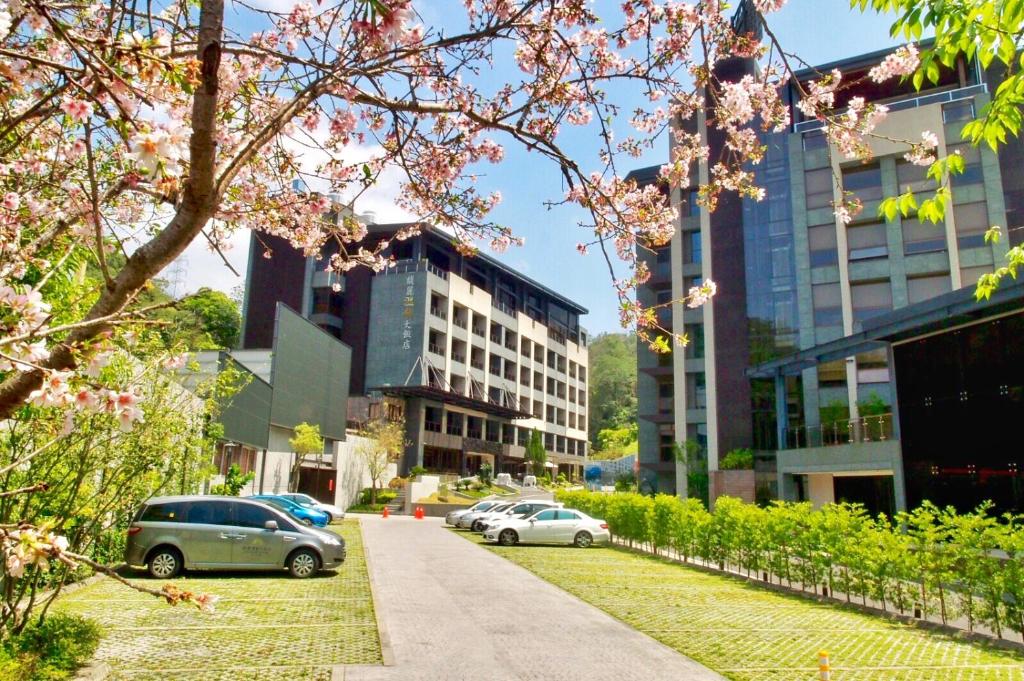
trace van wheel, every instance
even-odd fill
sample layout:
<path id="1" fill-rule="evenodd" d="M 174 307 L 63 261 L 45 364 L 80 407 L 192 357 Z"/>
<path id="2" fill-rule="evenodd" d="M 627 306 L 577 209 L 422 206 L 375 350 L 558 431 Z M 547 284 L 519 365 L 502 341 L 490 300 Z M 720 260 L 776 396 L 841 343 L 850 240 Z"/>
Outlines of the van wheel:
<path id="1" fill-rule="evenodd" d="M 587 548 L 593 544 L 593 538 L 591 534 L 585 531 L 582 531 L 577 533 L 574 539 L 574 545 L 579 548 Z"/>
<path id="2" fill-rule="evenodd" d="M 160 547 L 153 552 L 150 556 L 147 565 L 148 573 L 153 577 L 157 579 L 168 579 L 173 577 L 180 573 L 183 565 L 183 559 L 179 551 L 172 547 Z"/>
<path id="3" fill-rule="evenodd" d="M 318 571 L 319 567 L 319 558 L 316 553 L 309 549 L 300 549 L 291 555 L 288 562 L 288 567 L 290 574 L 294 577 L 302 579 L 310 577 Z"/>

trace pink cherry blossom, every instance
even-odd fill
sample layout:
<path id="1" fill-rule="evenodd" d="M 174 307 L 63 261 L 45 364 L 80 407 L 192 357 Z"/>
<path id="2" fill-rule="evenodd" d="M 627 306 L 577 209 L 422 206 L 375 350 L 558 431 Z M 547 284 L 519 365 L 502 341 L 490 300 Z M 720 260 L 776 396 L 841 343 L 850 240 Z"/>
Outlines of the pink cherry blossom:
<path id="1" fill-rule="evenodd" d="M 93 104 L 83 100 L 66 97 L 63 101 L 60 108 L 73 120 L 82 123 L 87 122 L 93 113 Z"/>
<path id="2" fill-rule="evenodd" d="M 869 71 L 869 77 L 875 82 L 881 83 L 894 77 L 911 75 L 920 65 L 920 58 L 917 47 L 911 43 L 899 48 L 885 57 L 883 61 Z"/>

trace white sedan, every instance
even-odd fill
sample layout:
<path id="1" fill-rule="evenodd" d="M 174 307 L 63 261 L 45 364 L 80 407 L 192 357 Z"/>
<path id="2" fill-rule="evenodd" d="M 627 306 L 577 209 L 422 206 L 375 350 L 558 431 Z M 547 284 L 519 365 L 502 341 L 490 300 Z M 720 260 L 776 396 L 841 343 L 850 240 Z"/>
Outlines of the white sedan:
<path id="1" fill-rule="evenodd" d="M 278 496 L 288 499 L 302 506 L 319 510 L 327 514 L 332 521 L 337 520 L 344 519 L 345 515 L 345 511 L 339 507 L 331 504 L 325 504 L 306 494 L 300 493 L 285 493 Z"/>
<path id="2" fill-rule="evenodd" d="M 603 520 L 592 518 L 577 510 L 561 508 L 542 510 L 526 518 L 506 520 L 486 529 L 483 536 L 486 541 L 497 542 L 505 546 L 511 546 L 520 542 L 527 543 L 543 543 L 570 544 L 584 549 L 594 544 L 610 544 L 611 537 L 607 523 Z"/>

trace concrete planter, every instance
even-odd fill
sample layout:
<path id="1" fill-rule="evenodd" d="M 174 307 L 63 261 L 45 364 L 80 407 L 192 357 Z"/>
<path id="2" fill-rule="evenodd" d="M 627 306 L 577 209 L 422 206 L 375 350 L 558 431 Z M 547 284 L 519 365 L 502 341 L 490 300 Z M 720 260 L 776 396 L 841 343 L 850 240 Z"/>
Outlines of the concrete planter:
<path id="1" fill-rule="evenodd" d="M 719 470 L 710 472 L 710 494 L 712 509 L 716 498 L 726 496 L 737 498 L 749 503 L 755 503 L 755 472 L 751 470 Z"/>

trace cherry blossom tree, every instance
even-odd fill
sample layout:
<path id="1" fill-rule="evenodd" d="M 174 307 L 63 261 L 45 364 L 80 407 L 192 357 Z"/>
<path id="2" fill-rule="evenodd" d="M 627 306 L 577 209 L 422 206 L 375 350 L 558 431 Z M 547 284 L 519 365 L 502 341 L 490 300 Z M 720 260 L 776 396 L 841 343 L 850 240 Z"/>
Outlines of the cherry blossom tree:
<path id="1" fill-rule="evenodd" d="M 678 217 L 658 186 L 639 187 L 624 174 L 645 151 L 670 140 L 670 157 L 659 173 L 666 187 L 688 186 L 696 163 L 707 163 L 710 180 L 700 188 L 701 203 L 712 211 L 724 191 L 761 199 L 751 168 L 765 153 L 756 130 L 785 130 L 791 121 L 778 89 L 792 74 L 788 57 L 775 39 L 736 28 L 719 0 L 627 0 L 601 17 L 588 0 L 450 0 L 443 3 L 445 27 L 427 25 L 410 0 L 321 0 L 284 7 L 240 0 L 173 0 L 145 4 L 129 0 L 0 0 L 0 420 L 25 408 L 110 414 L 126 430 L 144 426 L 137 394 L 123 386 L 105 384 L 97 372 L 128 325 L 149 319 L 152 312 L 137 301 L 150 280 L 197 238 L 219 252 L 238 229 L 283 238 L 307 255 L 316 257 L 331 243 L 328 271 L 388 267 L 387 242 L 367 246 L 365 226 L 352 215 L 329 223 L 337 193 L 357 212 L 361 201 L 385 176 L 400 175 L 399 205 L 419 220 L 446 228 L 466 254 L 483 244 L 500 251 L 520 242 L 513 228 L 489 217 L 502 196 L 480 190 L 478 177 L 514 147 L 557 167 L 567 189 L 549 201 L 584 208 L 588 217 L 578 250 L 602 252 L 620 301 L 621 321 L 662 350 L 684 338 L 658 326 L 656 310 L 640 305 L 631 293 L 651 275 L 638 254 L 669 242 Z M 802 85 L 801 111 L 825 121 L 828 137 L 845 155 L 861 155 L 885 108 L 854 101 L 844 112 L 833 111 L 843 75 L 835 71 Z M 4 542 L 15 563 L 61 558 L 65 545 L 44 529 L 25 527 Z M 918 49 L 910 44 L 870 74 L 875 79 L 905 77 L 919 67 Z M 737 55 L 759 61 L 760 70 L 733 83 L 718 80 L 715 65 Z M 724 133 L 725 147 L 715 158 L 689 122 L 700 118 Z M 563 144 L 570 127 L 592 132 L 592 157 L 573 157 Z M 931 164 L 934 136 L 908 142 L 911 161 Z M 715 295 L 715 281 L 691 288 L 685 304 L 698 307 Z M 769 18 L 786 0 L 746 0 L 745 10 Z M 517 76 L 495 85 L 480 74 L 511 63 Z M 835 210 L 845 220 L 857 207 L 845 203 Z M 71 288 L 57 309 L 53 290 Z M 616 133 L 616 120 L 628 120 L 629 134 Z M 75 275 L 87 265 L 98 272 L 92 279 Z M 168 356 L 169 369 L 183 360 Z"/>

